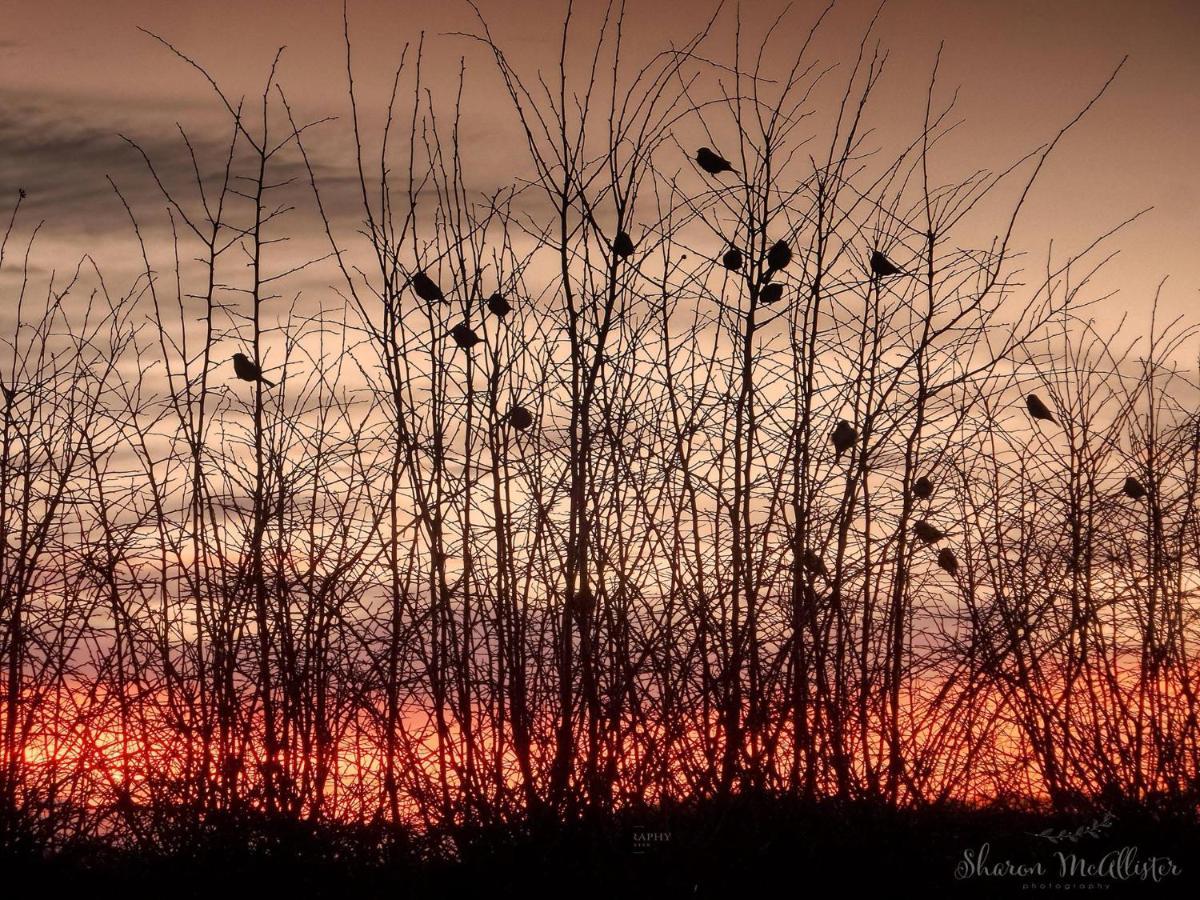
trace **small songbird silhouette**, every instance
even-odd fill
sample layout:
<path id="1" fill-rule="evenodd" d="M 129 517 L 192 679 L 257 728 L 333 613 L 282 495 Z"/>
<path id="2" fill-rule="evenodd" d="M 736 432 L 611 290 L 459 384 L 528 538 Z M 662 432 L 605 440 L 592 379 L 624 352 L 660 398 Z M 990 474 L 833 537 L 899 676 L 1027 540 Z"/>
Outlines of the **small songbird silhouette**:
<path id="1" fill-rule="evenodd" d="M 940 567 L 954 577 L 958 574 L 958 562 L 956 556 L 950 548 L 944 548 L 938 553 L 937 562 Z"/>
<path id="2" fill-rule="evenodd" d="M 456 344 L 460 348 L 469 350 L 483 340 L 465 323 L 461 323 L 451 328 L 450 333 Z"/>
<path id="3" fill-rule="evenodd" d="M 934 485 L 930 478 L 926 476 L 922 476 L 913 483 L 912 489 L 913 495 L 920 499 L 928 499 L 932 494 L 934 490 Z"/>
<path id="4" fill-rule="evenodd" d="M 578 620 L 585 620 L 595 610 L 595 597 L 588 587 L 580 586 L 568 598 L 567 606 L 569 610 Z"/>
<path id="5" fill-rule="evenodd" d="M 239 352 L 234 354 L 233 361 L 236 376 L 241 380 L 249 382 L 261 382 L 269 386 L 274 386 L 275 382 L 264 377 L 259 366 L 243 354 Z"/>
<path id="6" fill-rule="evenodd" d="M 1050 410 L 1036 394 L 1031 394 L 1026 397 L 1026 405 L 1030 414 L 1034 419 L 1047 421 L 1057 425 L 1056 421 Z"/>
<path id="7" fill-rule="evenodd" d="M 877 249 L 872 251 L 870 259 L 870 268 L 873 274 L 877 276 L 884 277 L 903 274 L 907 274 L 888 259 L 886 255 Z"/>
<path id="8" fill-rule="evenodd" d="M 410 278 L 410 283 L 417 296 L 428 303 L 445 301 L 445 297 L 439 286 L 427 275 L 423 272 L 417 272 Z"/>
<path id="9" fill-rule="evenodd" d="M 489 298 L 486 305 L 489 311 L 498 317 L 502 318 L 508 314 L 512 309 L 511 305 L 503 295 L 499 292 L 495 292 Z"/>
<path id="10" fill-rule="evenodd" d="M 782 298 L 784 286 L 779 283 L 770 283 L 762 287 L 759 296 L 760 301 L 765 304 L 773 303 Z"/>
<path id="11" fill-rule="evenodd" d="M 744 261 L 743 255 L 739 249 L 731 248 L 722 256 L 722 263 L 727 270 L 734 271 L 738 271 L 742 268 Z"/>
<path id="12" fill-rule="evenodd" d="M 781 270 L 789 265 L 792 260 L 792 252 L 787 242 L 783 240 L 779 240 L 768 249 L 767 258 L 767 262 L 770 270 L 776 271 Z"/>
<path id="13" fill-rule="evenodd" d="M 828 571 L 826 566 L 820 555 L 810 549 L 805 549 L 802 559 L 802 563 L 806 571 L 822 577 L 828 577 Z"/>
<path id="14" fill-rule="evenodd" d="M 1136 477 L 1130 476 L 1126 478 L 1123 488 L 1123 493 L 1128 497 L 1135 500 L 1141 499 L 1145 497 L 1147 492 L 1142 483 Z"/>
<path id="15" fill-rule="evenodd" d="M 512 427 L 519 431 L 524 431 L 531 427 L 533 423 L 533 417 L 529 410 L 524 407 L 519 405 L 512 406 L 506 415 L 507 420 Z"/>
<path id="16" fill-rule="evenodd" d="M 913 526 L 913 530 L 917 537 L 927 544 L 937 543 L 946 535 L 936 527 L 922 519 L 915 522 Z"/>
<path id="17" fill-rule="evenodd" d="M 618 231 L 612 245 L 613 252 L 622 259 L 626 259 L 634 253 L 635 245 L 630 236 L 625 231 Z"/>
<path id="18" fill-rule="evenodd" d="M 836 458 L 838 458 L 847 450 L 851 448 L 857 439 L 857 433 L 854 427 L 846 420 L 840 420 L 830 436 L 830 440 L 833 444 L 836 452 Z"/>
<path id="19" fill-rule="evenodd" d="M 705 171 L 710 174 L 715 175 L 728 171 L 736 171 L 732 166 L 729 161 L 708 147 L 700 147 L 697 152 L 695 158 L 696 163 Z"/>

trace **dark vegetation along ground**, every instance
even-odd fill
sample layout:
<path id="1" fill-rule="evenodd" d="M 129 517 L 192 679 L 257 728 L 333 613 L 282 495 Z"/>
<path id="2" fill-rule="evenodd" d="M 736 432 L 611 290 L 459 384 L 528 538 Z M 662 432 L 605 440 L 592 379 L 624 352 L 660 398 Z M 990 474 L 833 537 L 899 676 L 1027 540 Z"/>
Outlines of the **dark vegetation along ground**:
<path id="1" fill-rule="evenodd" d="M 1086 892 L 1111 897 L 1194 897 L 1200 836 L 1193 814 L 1141 808 L 1071 813 L 953 806 L 920 810 L 826 803 L 811 807 L 793 800 L 742 797 L 729 802 L 607 814 L 588 820 L 509 823 L 488 829 L 465 830 L 455 840 L 413 835 L 387 826 L 220 819 L 150 851 L 118 850 L 103 842 L 74 844 L 52 858 L 12 848 L 4 861 L 6 882 L 40 885 L 48 895 L 233 897 L 294 894 L 307 897 L 401 897 L 478 895 L 508 897 L 603 896 L 721 897 L 776 889 L 797 896 L 869 890 L 937 897 L 997 897 Z M 1064 875 L 1075 857 L 1097 868 Z M 1042 868 L 1042 874 L 1011 872 L 1006 864 Z"/>
<path id="2" fill-rule="evenodd" d="M 1087 245 L 1036 260 L 1015 250 L 1023 206 L 1044 167 L 1109 85 L 1080 96 L 1079 114 L 999 171 L 949 171 L 939 155 L 959 121 L 932 59 L 923 113 L 897 147 L 880 147 L 870 122 L 887 59 L 870 21 L 856 56 L 833 72 L 812 56 L 820 24 L 787 16 L 759 51 L 721 9 L 690 38 L 642 61 L 623 57 L 617 8 L 583 37 L 568 17 L 561 68 L 537 75 L 493 43 L 483 17 L 459 41 L 474 67 L 431 85 L 424 41 L 399 48 L 391 100 L 370 109 L 350 77 L 346 115 L 331 122 L 287 92 L 285 54 L 257 96 L 240 99 L 212 82 L 222 129 L 162 143 L 128 136 L 139 175 L 112 179 L 114 219 L 127 231 L 133 275 L 107 279 L 89 256 L 44 264 L 17 195 L 0 260 L 6 324 L 0 487 L 0 841 L 6 870 L 92 892 L 249 895 L 293 885 L 298 895 L 581 894 L 616 886 L 635 896 L 728 896 L 766 878 L 795 896 L 862 883 L 939 895 L 1066 890 L 1053 853 L 1137 849 L 1120 873 L 1088 874 L 1086 890 L 1167 894 L 1195 881 L 1200 773 L 1196 595 L 1200 587 L 1200 428 L 1193 325 L 1152 319 L 1147 334 L 1097 325 L 1113 226 Z M 488 143 L 467 141 L 459 77 L 506 110 L 522 168 L 484 191 L 469 171 Z M 995 861 L 1044 862 L 1044 885 L 971 870 L 969 855 L 987 843 Z M 207 85 L 201 63 L 148 34 L 147 46 Z M 1129 867 L 1154 856 L 1182 868 L 1147 881 Z M 339 168 L 331 132 L 352 149 Z"/>

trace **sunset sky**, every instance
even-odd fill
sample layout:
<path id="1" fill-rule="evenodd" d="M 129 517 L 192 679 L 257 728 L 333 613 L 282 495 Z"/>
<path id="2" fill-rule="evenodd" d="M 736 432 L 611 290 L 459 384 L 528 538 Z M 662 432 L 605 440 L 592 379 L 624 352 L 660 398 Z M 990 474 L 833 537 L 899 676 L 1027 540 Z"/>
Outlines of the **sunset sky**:
<path id="1" fill-rule="evenodd" d="M 923 112 L 924 88 L 939 40 L 946 42 L 939 80 L 946 94 L 959 87 L 963 123 L 941 157 L 946 175 L 964 175 L 981 166 L 997 169 L 1048 139 L 1087 100 L 1126 53 L 1131 58 L 1111 90 L 1053 157 L 1020 225 L 1017 243 L 1040 259 L 1052 237 L 1056 248 L 1075 248 L 1143 207 L 1155 207 L 1116 242 L 1122 251 L 1102 287 L 1122 290 L 1124 303 L 1140 309 L 1161 277 L 1170 276 L 1163 303 L 1172 314 L 1193 309 L 1192 262 L 1200 242 L 1200 179 L 1194 161 L 1200 137 L 1200 56 L 1193 51 L 1200 34 L 1200 6 L 1186 0 L 1103 0 L 896 0 L 885 7 L 879 27 L 890 57 L 874 121 L 881 146 L 911 138 Z M 206 83 L 137 28 L 154 30 L 210 69 L 231 95 L 256 95 L 276 47 L 287 44 L 280 78 L 302 119 L 347 114 L 340 2 L 210 1 L 184 4 L 129 0 L 100 3 L 6 0 L 0 6 L 0 186 L 7 197 L 26 187 L 32 216 L 47 218 L 39 266 L 65 268 L 69 261 L 51 250 L 90 251 L 106 266 L 120 268 L 129 255 L 127 223 L 103 176 L 110 173 L 131 197 L 153 200 L 140 163 L 116 135 L 124 132 L 152 149 L 176 147 L 175 121 L 199 135 L 220 113 Z M 450 33 L 477 27 L 466 2 L 417 3 L 351 0 L 350 13 L 359 87 L 376 121 L 401 47 L 427 32 L 428 77 L 437 98 L 452 102 L 459 55 L 466 55 L 467 149 L 479 190 L 495 190 L 527 162 L 520 143 L 495 138 L 507 106 L 490 61 L 475 44 Z M 483 0 L 481 6 L 499 40 L 527 69 L 555 63 L 561 7 L 543 0 Z M 632 1 L 627 8 L 628 58 L 638 60 L 698 27 L 712 4 Z M 873 3 L 850 0 L 837 5 L 816 42 L 822 61 L 845 61 L 874 9 Z M 774 52 L 782 55 L 801 40 L 820 5 L 797 2 Z M 757 1 L 742 4 L 743 31 L 756 39 L 784 5 Z M 346 170 L 348 146 L 331 139 L 319 147 L 323 172 Z M 735 5 L 727 4 L 714 31 L 713 47 L 729 51 Z M 595 20 L 603 6 L 587 2 L 577 14 L 582 22 Z"/>
<path id="2" fill-rule="evenodd" d="M 625 812 L 703 802 L 787 798 L 839 819 L 851 800 L 891 812 L 996 803 L 1000 811 L 1186 810 L 1200 804 L 1200 317 L 1195 270 L 1200 240 L 1200 0 L 838 0 L 687 2 L 680 0 L 348 0 L 345 40 L 342 0 L 0 0 L 0 860 L 16 809 L 37 833 L 156 852 L 260 820 L 286 845 L 289 822 L 371 824 L 345 834 L 390 861 L 394 825 L 460 841 L 577 820 L 625 827 Z M 830 839 L 858 841 L 842 821 Z"/>

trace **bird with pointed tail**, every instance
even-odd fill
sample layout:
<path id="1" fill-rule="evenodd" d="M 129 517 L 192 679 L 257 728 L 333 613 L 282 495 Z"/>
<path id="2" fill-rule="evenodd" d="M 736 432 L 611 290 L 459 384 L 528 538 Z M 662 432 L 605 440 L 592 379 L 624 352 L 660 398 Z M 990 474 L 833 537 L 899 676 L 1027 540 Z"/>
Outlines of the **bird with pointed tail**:
<path id="1" fill-rule="evenodd" d="M 704 171 L 711 175 L 716 175 L 726 172 L 736 172 L 729 161 L 713 150 L 707 147 L 701 147 L 696 151 L 695 161 Z"/>
<path id="2" fill-rule="evenodd" d="M 483 340 L 467 323 L 463 322 L 458 324 L 451 328 L 449 334 L 459 348 L 469 350 L 479 343 Z"/>
<path id="3" fill-rule="evenodd" d="M 1030 393 L 1025 399 L 1027 409 L 1031 416 L 1036 420 L 1047 421 L 1054 425 L 1058 424 L 1055 418 L 1050 410 L 1042 400 L 1035 394 Z"/>
<path id="4" fill-rule="evenodd" d="M 876 249 L 872 251 L 869 262 L 871 272 L 874 276 L 883 277 L 888 277 L 898 275 L 907 275 L 908 273 L 894 264 L 882 251 Z"/>
<path id="5" fill-rule="evenodd" d="M 275 382 L 264 377 L 258 364 L 251 360 L 245 355 L 239 352 L 234 354 L 233 359 L 235 374 L 241 380 L 249 382 L 261 382 L 268 386 L 274 386 Z"/>
<path id="6" fill-rule="evenodd" d="M 939 553 L 937 559 L 937 565 L 952 576 L 957 576 L 959 569 L 958 561 L 953 551 L 949 548 L 943 548 Z"/>
<path id="7" fill-rule="evenodd" d="M 803 554 L 801 561 L 804 570 L 814 575 L 827 578 L 829 573 L 826 565 L 821 556 L 815 551 L 811 549 L 806 549 Z"/>
<path id="8" fill-rule="evenodd" d="M 439 285 L 424 272 L 417 272 L 410 278 L 410 285 L 419 298 L 429 303 L 445 301 L 445 296 Z"/>

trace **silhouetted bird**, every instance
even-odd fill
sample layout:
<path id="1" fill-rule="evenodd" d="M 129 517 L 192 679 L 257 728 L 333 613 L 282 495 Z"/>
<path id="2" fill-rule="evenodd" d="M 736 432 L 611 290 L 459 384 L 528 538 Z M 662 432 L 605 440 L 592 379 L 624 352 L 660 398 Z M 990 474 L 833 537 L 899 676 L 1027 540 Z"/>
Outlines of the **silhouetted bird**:
<path id="1" fill-rule="evenodd" d="M 920 499 L 928 499 L 932 494 L 934 490 L 934 485 L 930 478 L 926 476 L 922 476 L 913 483 L 912 489 L 913 495 Z"/>
<path id="2" fill-rule="evenodd" d="M 888 259 L 886 255 L 877 249 L 872 252 L 870 259 L 870 267 L 873 274 L 881 277 L 885 277 L 902 274 L 907 274 Z"/>
<path id="3" fill-rule="evenodd" d="M 710 174 L 715 175 L 728 171 L 735 171 L 729 161 L 707 147 L 701 147 L 697 152 L 695 158 L 696 163 L 705 171 Z"/>
<path id="4" fill-rule="evenodd" d="M 586 586 L 582 586 L 573 592 L 568 599 L 568 609 L 578 619 L 584 619 L 591 615 L 595 608 L 595 597 Z"/>
<path id="5" fill-rule="evenodd" d="M 783 240 L 779 240 L 768 250 L 767 257 L 768 266 L 772 270 L 780 270 L 789 265 L 792 260 L 792 252 L 787 242 Z"/>
<path id="6" fill-rule="evenodd" d="M 810 549 L 805 549 L 802 559 L 802 564 L 807 572 L 824 577 L 828 577 L 828 571 L 826 566 L 819 554 Z"/>
<path id="7" fill-rule="evenodd" d="M 852 447 L 857 438 L 857 432 L 850 422 L 841 419 L 829 437 L 833 444 L 838 458 L 846 451 Z"/>
<path id="8" fill-rule="evenodd" d="M 458 347 L 469 350 L 483 340 L 465 323 L 461 323 L 451 328 L 450 333 L 455 342 Z"/>
<path id="9" fill-rule="evenodd" d="M 27 191 L 23 188 L 19 188 L 18 191 L 19 199 L 27 199 Z"/>
<path id="10" fill-rule="evenodd" d="M 533 417 L 529 410 L 519 405 L 510 408 L 507 414 L 507 418 L 512 427 L 520 431 L 527 430 L 533 423 Z"/>
<path id="11" fill-rule="evenodd" d="M 734 271 L 738 271 L 742 268 L 744 261 L 743 255 L 739 249 L 731 248 L 722 256 L 722 263 L 727 270 Z"/>
<path id="12" fill-rule="evenodd" d="M 417 272 L 410 278 L 410 283 L 415 293 L 423 300 L 430 303 L 444 301 L 445 297 L 439 286 L 423 272 Z"/>
<path id="13" fill-rule="evenodd" d="M 115 808 L 122 812 L 128 813 L 134 810 L 136 805 L 133 800 L 130 790 L 126 787 L 122 785 L 116 788 L 115 795 Z"/>
<path id="14" fill-rule="evenodd" d="M 938 565 L 944 570 L 953 576 L 958 575 L 958 562 L 955 555 L 951 549 L 947 548 L 943 548 L 939 553 L 937 559 Z"/>
<path id="15" fill-rule="evenodd" d="M 623 231 L 618 232 L 612 244 L 612 251 L 622 259 L 626 259 L 634 253 L 635 245 L 629 235 Z"/>
<path id="16" fill-rule="evenodd" d="M 945 534 L 936 527 L 922 519 L 915 522 L 913 526 L 913 530 L 917 537 L 927 544 L 935 543 L 945 537 Z"/>
<path id="17" fill-rule="evenodd" d="M 759 296 L 760 301 L 765 304 L 773 303 L 781 299 L 783 292 L 783 285 L 778 283 L 769 283 L 761 289 Z"/>
<path id="18" fill-rule="evenodd" d="M 1130 476 L 1126 478 L 1123 488 L 1123 493 L 1128 497 L 1136 500 L 1144 498 L 1147 493 L 1145 488 L 1139 480 L 1134 477 Z"/>
<path id="19" fill-rule="evenodd" d="M 262 376 L 260 367 L 243 354 L 239 352 L 234 354 L 233 361 L 236 376 L 243 381 L 252 382 L 261 382 L 271 387 L 276 383 Z"/>
<path id="20" fill-rule="evenodd" d="M 1026 397 L 1026 405 L 1029 412 L 1034 419 L 1048 421 L 1053 424 L 1057 424 L 1056 420 L 1049 409 L 1040 399 L 1036 394 L 1031 394 Z"/>
<path id="21" fill-rule="evenodd" d="M 502 318 L 508 314 L 512 309 L 511 305 L 501 293 L 495 292 L 489 298 L 486 305 L 489 311 L 495 315 Z"/>

